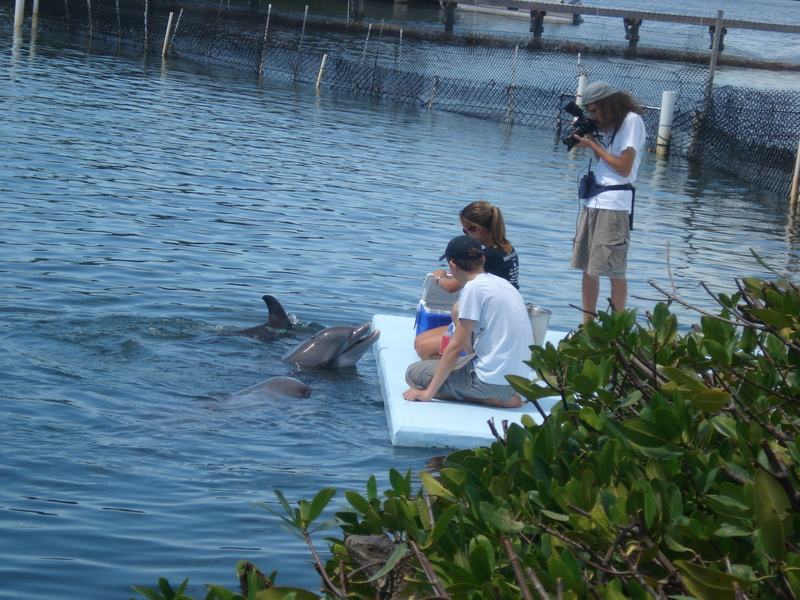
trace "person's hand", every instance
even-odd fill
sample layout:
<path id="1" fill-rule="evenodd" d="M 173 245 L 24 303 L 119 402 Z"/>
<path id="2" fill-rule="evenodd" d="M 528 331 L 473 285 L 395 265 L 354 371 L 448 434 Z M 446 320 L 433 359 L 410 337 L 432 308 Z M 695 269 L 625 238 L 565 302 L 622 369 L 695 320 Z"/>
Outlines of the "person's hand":
<path id="1" fill-rule="evenodd" d="M 433 277 L 438 280 L 438 278 L 447 276 L 447 271 L 444 269 L 438 269 L 432 272 Z"/>
<path id="2" fill-rule="evenodd" d="M 432 397 L 427 390 L 421 390 L 414 388 L 408 388 L 403 394 L 404 399 L 411 401 L 416 401 L 427 402 L 431 401 Z"/>
<path id="3" fill-rule="evenodd" d="M 589 133 L 584 137 L 582 137 L 574 133 L 572 137 L 576 140 L 575 146 L 579 148 L 589 148 L 594 150 L 597 145 L 593 134 Z"/>

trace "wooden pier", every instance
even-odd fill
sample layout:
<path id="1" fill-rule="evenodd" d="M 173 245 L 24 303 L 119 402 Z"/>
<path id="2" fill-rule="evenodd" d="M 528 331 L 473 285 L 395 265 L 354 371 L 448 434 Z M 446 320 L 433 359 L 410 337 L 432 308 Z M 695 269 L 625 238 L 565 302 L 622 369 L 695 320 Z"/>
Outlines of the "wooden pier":
<path id="1" fill-rule="evenodd" d="M 724 36 L 730 28 L 800 34 L 800 25 L 792 25 L 731 19 L 725 19 L 720 11 L 717 15 L 708 17 L 619 9 L 594 7 L 578 4 L 521 0 L 465 0 L 461 2 L 453 0 L 436 0 L 444 12 L 445 31 L 453 34 L 456 7 L 467 10 L 473 8 L 483 10 L 488 9 L 530 12 L 530 31 L 533 35 L 534 42 L 538 42 L 542 37 L 547 15 L 571 16 L 573 25 L 578 25 L 584 21 L 583 17 L 605 17 L 622 19 L 628 47 L 626 55 L 631 58 L 636 57 L 638 43 L 640 39 L 639 31 L 643 21 L 655 21 L 693 25 L 707 27 L 713 47 L 715 37 L 719 37 L 716 53 L 724 50 Z M 719 36 L 714 35 L 719 27 Z"/>
<path id="2" fill-rule="evenodd" d="M 658 21 L 688 24 L 711 27 L 716 24 L 717 16 L 702 17 L 664 13 L 593 7 L 577 4 L 520 0 L 479 0 L 478 5 L 521 10 L 529 10 L 533 12 L 545 12 L 566 13 L 589 16 L 614 17 L 647 21 Z M 800 33 L 800 25 L 789 25 L 773 23 L 727 19 L 723 19 L 723 27 L 790 33 Z M 474 2 L 464 1 L 461 6 L 472 6 Z"/>

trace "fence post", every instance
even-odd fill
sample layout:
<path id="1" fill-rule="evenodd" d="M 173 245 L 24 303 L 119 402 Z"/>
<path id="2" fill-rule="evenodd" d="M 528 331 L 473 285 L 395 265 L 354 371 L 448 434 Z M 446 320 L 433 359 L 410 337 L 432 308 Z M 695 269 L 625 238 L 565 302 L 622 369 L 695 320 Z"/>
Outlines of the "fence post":
<path id="1" fill-rule="evenodd" d="M 92 9 L 91 0 L 87 0 L 87 13 L 88 17 L 89 35 L 89 40 L 91 41 L 93 37 L 93 28 Z"/>
<path id="2" fill-rule="evenodd" d="M 162 57 L 166 57 L 169 44 L 170 37 L 170 33 L 172 25 L 174 13 L 170 11 L 168 18 L 167 26 L 166 28 L 164 40 L 162 48 Z"/>
<path id="3" fill-rule="evenodd" d="M 669 154 L 676 95 L 674 91 L 664 91 L 662 94 L 662 101 L 659 126 L 657 140 L 656 156 L 659 158 L 666 158 Z"/>
<path id="4" fill-rule="evenodd" d="M 25 0 L 16 0 L 15 6 L 14 27 L 16 29 L 22 27 L 24 19 Z"/>
<path id="5" fill-rule="evenodd" d="M 439 77 L 438 72 L 434 77 L 434 81 L 428 105 L 429 111 L 433 109 L 432 108 L 438 87 L 439 83 Z"/>
<path id="6" fill-rule="evenodd" d="M 723 17 L 724 11 L 718 10 L 716 25 L 709 68 L 709 75 L 707 83 L 705 101 L 704 114 L 708 114 L 713 90 L 713 85 L 717 61 L 720 49 L 720 42 L 722 31 Z"/>
<path id="7" fill-rule="evenodd" d="M 259 77 L 261 77 L 263 70 L 266 55 L 268 34 L 271 14 L 272 5 L 271 2 L 268 6 L 266 19 L 266 23 L 262 43 L 260 55 L 260 60 L 258 70 Z"/>
<path id="8" fill-rule="evenodd" d="M 514 113 L 514 102 L 515 80 L 518 52 L 519 46 L 515 47 L 512 69 L 511 80 L 508 89 L 508 98 L 506 116 L 506 125 L 513 123 Z"/>
<path id="9" fill-rule="evenodd" d="M 352 7 L 352 16 L 355 22 L 360 22 L 364 17 L 364 0 L 353 0 Z"/>
<path id="10" fill-rule="evenodd" d="M 328 54 L 324 54 L 321 63 L 318 75 L 316 82 L 316 92 L 320 92 L 321 82 Z"/>
<path id="11" fill-rule="evenodd" d="M 629 42 L 628 48 L 625 54 L 626 58 L 636 58 L 637 54 L 638 41 L 640 40 L 639 31 L 643 19 L 628 18 L 624 18 L 623 23 L 626 34 L 625 37 Z"/>
<path id="12" fill-rule="evenodd" d="M 170 53 L 172 48 L 173 43 L 178 33 L 179 28 L 184 8 L 181 8 L 178 14 L 177 20 L 176 20 L 174 28 L 172 29 L 169 41 L 169 44 L 167 48 L 167 53 Z"/>
<path id="13" fill-rule="evenodd" d="M 118 37 L 118 43 L 121 44 L 122 42 L 121 20 L 119 0 L 115 0 L 116 10 L 117 29 Z"/>
<path id="14" fill-rule="evenodd" d="M 706 90 L 703 108 L 697 116 L 694 124 L 691 144 L 688 153 L 688 157 L 693 160 L 699 159 L 698 152 L 700 152 L 701 139 L 705 126 L 705 122 L 710 112 L 713 95 L 713 84 L 719 50 L 720 40 L 722 29 L 724 11 L 719 9 L 716 22 L 714 39 L 712 45 L 712 52 L 709 67 L 709 74 L 706 86 Z"/>
<path id="15" fill-rule="evenodd" d="M 149 5 L 148 0 L 145 0 L 144 7 L 144 43 L 143 45 L 144 49 L 144 53 L 147 54 L 148 50 L 148 32 L 149 28 L 148 25 L 148 19 Z"/>
<path id="16" fill-rule="evenodd" d="M 443 5 L 444 12 L 443 19 L 444 24 L 445 28 L 445 33 L 453 33 L 455 21 L 455 11 L 457 6 L 457 2 L 451 1 L 446 1 Z"/>

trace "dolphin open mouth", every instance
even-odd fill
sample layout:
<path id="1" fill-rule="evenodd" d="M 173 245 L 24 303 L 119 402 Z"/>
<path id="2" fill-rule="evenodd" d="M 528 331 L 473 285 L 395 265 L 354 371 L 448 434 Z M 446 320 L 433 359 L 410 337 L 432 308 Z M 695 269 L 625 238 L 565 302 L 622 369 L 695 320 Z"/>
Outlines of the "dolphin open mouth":
<path id="1" fill-rule="evenodd" d="M 367 322 L 355 328 L 350 336 L 349 345 L 342 351 L 340 356 L 349 355 L 357 353 L 360 358 L 380 337 L 380 331 L 376 330 L 372 331 L 372 322 Z"/>

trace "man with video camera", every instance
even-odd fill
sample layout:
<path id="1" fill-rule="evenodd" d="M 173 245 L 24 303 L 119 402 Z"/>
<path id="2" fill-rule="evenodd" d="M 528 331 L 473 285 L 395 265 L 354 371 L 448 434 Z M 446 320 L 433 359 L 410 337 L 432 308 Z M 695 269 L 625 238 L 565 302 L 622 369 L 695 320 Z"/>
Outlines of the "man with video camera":
<path id="1" fill-rule="evenodd" d="M 597 162 L 596 174 L 584 178 L 579 195 L 584 201 L 574 237 L 571 267 L 582 270 L 582 302 L 585 322 L 596 316 L 601 276 L 610 278 L 611 286 L 611 304 L 614 311 L 624 311 L 627 294 L 627 255 L 632 225 L 635 191 L 633 187 L 644 149 L 646 134 L 641 107 L 628 92 L 614 90 L 607 82 L 597 81 L 587 86 L 582 99 L 590 120 L 597 126 L 597 133 L 587 132 L 583 127 L 580 133 L 572 133 L 575 147 L 591 149 Z"/>

